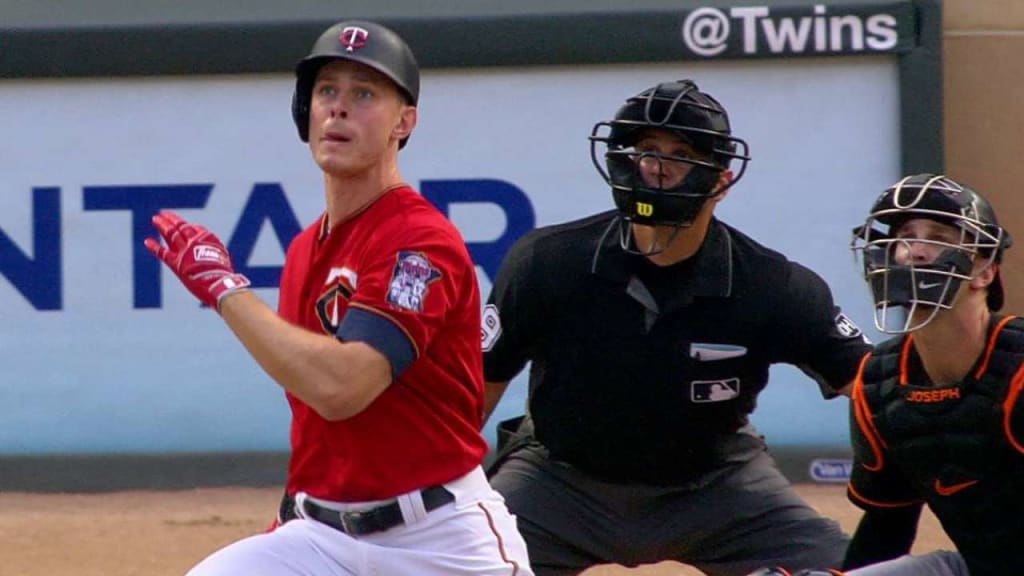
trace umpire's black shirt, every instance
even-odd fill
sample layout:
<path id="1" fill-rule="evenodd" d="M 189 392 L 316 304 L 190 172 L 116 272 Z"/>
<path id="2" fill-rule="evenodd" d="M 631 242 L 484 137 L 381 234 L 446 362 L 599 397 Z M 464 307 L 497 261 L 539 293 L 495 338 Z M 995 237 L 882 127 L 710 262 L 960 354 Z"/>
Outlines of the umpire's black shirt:
<path id="1" fill-rule="evenodd" d="M 507 255 L 494 284 L 484 315 L 485 378 L 496 383 L 511 380 L 531 360 L 529 409 L 538 439 L 554 457 L 608 480 L 669 484 L 689 481 L 717 466 L 724 457 L 721 441 L 745 425 L 774 363 L 792 363 L 818 382 L 827 397 L 851 381 L 868 347 L 858 328 L 839 311 L 824 280 L 810 270 L 761 245 L 730 226 L 714 219 L 700 252 L 678 265 L 661 268 L 620 248 L 617 213 L 608 212 L 573 222 L 537 229 L 520 239 Z"/>

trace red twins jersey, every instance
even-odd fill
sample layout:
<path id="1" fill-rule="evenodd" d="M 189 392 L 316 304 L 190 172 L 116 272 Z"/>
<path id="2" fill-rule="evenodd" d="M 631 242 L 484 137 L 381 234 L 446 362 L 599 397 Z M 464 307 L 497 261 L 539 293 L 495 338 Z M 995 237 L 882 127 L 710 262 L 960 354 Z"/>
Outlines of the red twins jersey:
<path id="1" fill-rule="evenodd" d="M 343 341 L 363 341 L 385 355 L 393 367 L 394 380 L 364 411 L 346 420 L 329 422 L 292 394 L 287 394 L 293 416 L 291 435 L 292 452 L 286 489 L 290 495 L 302 490 L 316 497 L 339 501 L 378 500 L 457 478 L 480 464 L 489 446 L 482 436 L 483 382 L 480 343 L 480 296 L 475 270 L 459 232 L 436 208 L 407 185 L 392 188 L 362 212 L 326 230 L 326 215 L 295 238 L 289 248 L 281 282 L 279 313 L 286 320 L 316 332 L 335 335 Z"/>

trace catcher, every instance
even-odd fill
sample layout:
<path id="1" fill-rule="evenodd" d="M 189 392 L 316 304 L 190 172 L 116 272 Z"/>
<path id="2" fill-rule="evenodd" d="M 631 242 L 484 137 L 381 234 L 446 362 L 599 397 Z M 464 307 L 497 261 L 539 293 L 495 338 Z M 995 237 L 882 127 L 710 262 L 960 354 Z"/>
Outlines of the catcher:
<path id="1" fill-rule="evenodd" d="M 864 360 L 853 388 L 851 431 L 855 460 L 847 496 L 865 512 L 850 543 L 844 564 L 848 576 L 1003 576 L 1024 574 L 1024 556 L 1015 548 L 1024 538 L 1024 500 L 1019 491 L 1024 482 L 1024 407 L 1019 399 L 1024 383 L 1024 319 L 998 313 L 1005 301 L 999 265 L 1012 237 L 998 222 L 992 206 L 977 192 L 945 176 L 918 174 L 903 178 L 877 198 L 865 224 L 855 230 L 854 246 L 875 301 L 875 322 L 879 329 L 897 336 L 878 345 Z M 958 550 L 909 556 L 924 505 L 929 506 Z M 759 574 L 784 576 L 789 572 L 776 568 Z M 799 574 L 808 576 L 842 573 L 831 570 Z"/>

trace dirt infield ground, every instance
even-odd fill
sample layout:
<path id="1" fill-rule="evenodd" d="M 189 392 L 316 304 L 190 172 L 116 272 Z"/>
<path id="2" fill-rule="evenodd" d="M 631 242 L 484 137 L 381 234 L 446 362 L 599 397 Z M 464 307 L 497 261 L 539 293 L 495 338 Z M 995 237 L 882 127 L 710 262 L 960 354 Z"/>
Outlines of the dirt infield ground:
<path id="1" fill-rule="evenodd" d="M 180 491 L 141 491 L 92 494 L 60 494 L 0 493 L 0 574 L 7 576 L 180 576 L 205 555 L 232 541 L 263 530 L 272 519 L 280 493 L 278 488 L 212 488 Z M 798 489 L 809 502 L 825 514 L 838 519 L 846 530 L 853 530 L 860 513 L 848 503 L 841 485 L 798 485 Z M 687 576 L 701 573 L 673 562 L 629 570 L 612 566 L 596 567 L 586 572 L 586 576 Z M 925 515 L 914 551 L 921 551 L 950 546 L 933 516 Z"/>

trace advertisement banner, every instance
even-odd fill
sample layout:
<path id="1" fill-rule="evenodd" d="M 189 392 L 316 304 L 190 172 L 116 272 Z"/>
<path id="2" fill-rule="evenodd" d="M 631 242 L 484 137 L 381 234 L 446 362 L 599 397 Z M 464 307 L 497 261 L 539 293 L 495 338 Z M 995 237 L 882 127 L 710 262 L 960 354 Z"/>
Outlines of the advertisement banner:
<path id="1" fill-rule="evenodd" d="M 0 81 L 0 125 L 0 282 L 0 454 L 285 450 L 288 442 L 288 411 L 282 390 L 260 371 L 212 310 L 202 308 L 143 247 L 153 213 L 170 208 L 218 233 L 262 298 L 275 305 L 277 280 L 289 240 L 318 217 L 324 205 L 322 177 L 288 114 L 294 80 L 286 74 L 119 79 L 49 79 Z M 592 165 L 588 137 L 594 123 L 610 119 L 626 99 L 660 82 L 690 77 L 727 107 L 735 134 L 750 143 L 753 160 L 745 177 L 719 206 L 717 215 L 765 244 L 816 270 L 829 282 L 848 316 L 871 334 L 870 298 L 848 249 L 851 228 L 862 221 L 874 196 L 899 176 L 899 95 L 896 57 L 877 55 L 842 58 L 592 66 L 425 70 L 423 77 L 419 125 L 400 157 L 404 178 L 448 215 L 463 233 L 477 266 L 484 296 L 511 242 L 533 227 L 570 220 L 613 207 L 611 193 Z M 846 402 L 823 402 L 813 382 L 794 368 L 780 366 L 762 397 L 755 421 L 772 443 L 846 444 Z M 512 385 L 492 423 L 522 410 L 526 385 L 522 375 Z"/>

